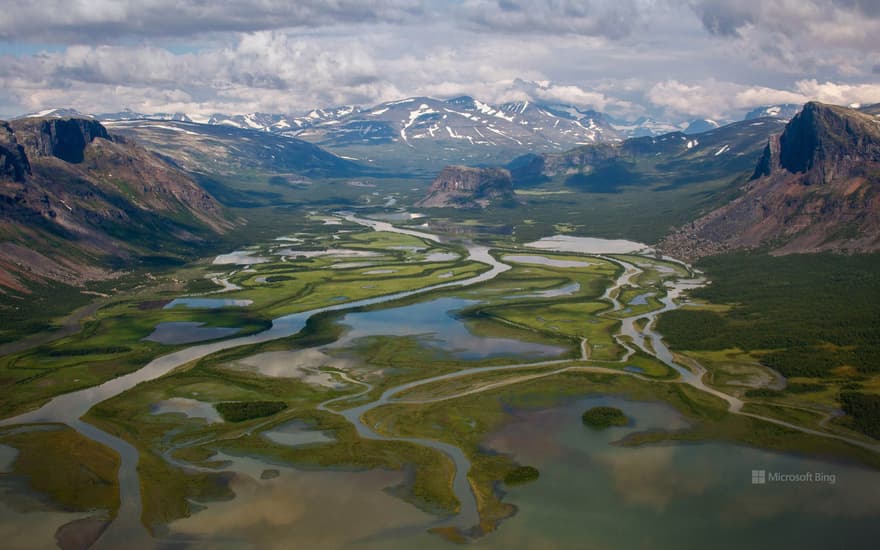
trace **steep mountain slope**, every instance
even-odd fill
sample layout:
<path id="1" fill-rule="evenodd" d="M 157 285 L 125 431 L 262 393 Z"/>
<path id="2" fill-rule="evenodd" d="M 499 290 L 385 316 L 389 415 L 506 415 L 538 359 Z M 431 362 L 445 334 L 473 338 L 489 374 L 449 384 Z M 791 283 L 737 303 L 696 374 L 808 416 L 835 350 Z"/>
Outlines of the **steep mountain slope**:
<path id="1" fill-rule="evenodd" d="M 496 168 L 475 168 L 463 166 L 448 166 L 442 170 L 432 184 L 426 197 L 417 203 L 417 207 L 444 207 L 467 208 L 479 207 L 484 208 L 492 204 L 513 203 L 515 199 L 510 173 L 506 169 Z"/>
<path id="2" fill-rule="evenodd" d="M 866 252 L 880 249 L 880 118 L 868 112 L 811 102 L 789 122 L 781 134 L 770 139 L 749 183 L 744 187 L 742 195 L 726 205 L 693 222 L 665 240 L 662 248 L 680 257 L 693 258 L 730 249 L 769 246 L 776 253 L 831 251 Z"/>
<path id="3" fill-rule="evenodd" d="M 562 178 L 567 185 L 584 191 L 600 193 L 620 192 L 623 187 L 661 181 L 666 183 L 661 189 L 668 189 L 696 182 L 735 178 L 739 173 L 751 172 L 768 137 L 781 129 L 784 122 L 769 118 L 731 124 L 711 131 L 693 135 L 675 132 L 655 137 L 631 138 L 619 143 L 603 143 L 579 147 L 560 154 L 524 155 L 508 164 L 515 186 L 530 186 L 554 178 Z"/>
<path id="4" fill-rule="evenodd" d="M 123 138 L 111 134 L 96 120 L 79 118 L 32 118 L 0 123 L 0 287 L 26 293 L 28 283 L 54 281 L 72 285 L 113 277 L 113 270 L 126 267 L 144 256 L 166 255 L 187 249 L 232 227 L 219 204 L 187 175 L 144 149 Z"/>
<path id="5" fill-rule="evenodd" d="M 358 174 L 364 171 L 358 164 L 333 154 L 315 145 L 298 139 L 252 129 L 245 129 L 219 124 L 204 124 L 180 121 L 134 120 L 106 122 L 107 126 L 116 134 L 133 138 L 147 148 L 168 158 L 190 171 L 217 174 L 234 174 L 249 170 L 279 173 L 294 173 L 309 176 L 342 176 Z"/>
<path id="6" fill-rule="evenodd" d="M 756 108 L 750 111 L 745 115 L 744 120 L 751 120 L 769 117 L 783 119 L 787 121 L 794 117 L 803 107 L 799 104 L 781 104 L 779 105 L 767 105 Z"/>

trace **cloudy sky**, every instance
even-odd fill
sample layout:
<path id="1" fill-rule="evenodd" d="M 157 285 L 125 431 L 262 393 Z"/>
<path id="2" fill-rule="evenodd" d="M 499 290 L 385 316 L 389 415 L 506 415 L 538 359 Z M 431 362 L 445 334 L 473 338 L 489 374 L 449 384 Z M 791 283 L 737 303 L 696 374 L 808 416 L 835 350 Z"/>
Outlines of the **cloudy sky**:
<path id="1" fill-rule="evenodd" d="M 704 117 L 733 120 L 755 105 L 816 100 L 843 104 L 880 102 L 880 0 L 135 0 L 43 0 L 28 2 L 0 1 L 0 116 L 6 117 L 51 107 L 69 106 L 92 114 L 129 108 L 142 112 L 242 113 L 255 111 L 297 113 L 316 107 L 350 104 L 368 105 L 414 95 L 441 97 L 468 94 L 490 102 L 524 99 L 566 102 L 631 118 L 644 114 L 670 119 Z"/>

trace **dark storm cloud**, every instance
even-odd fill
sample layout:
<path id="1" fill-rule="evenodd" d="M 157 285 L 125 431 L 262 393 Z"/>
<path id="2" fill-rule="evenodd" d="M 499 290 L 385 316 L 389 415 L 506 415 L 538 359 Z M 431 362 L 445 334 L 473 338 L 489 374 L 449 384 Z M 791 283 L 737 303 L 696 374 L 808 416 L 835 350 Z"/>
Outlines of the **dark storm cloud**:
<path id="1" fill-rule="evenodd" d="M 247 32 L 285 28 L 314 28 L 327 25 L 376 22 L 397 23 L 426 14 L 423 0 L 195 0 L 41 0 L 27 3 L 2 0 L 0 4 L 0 39 L 10 42 L 21 41 L 39 42 L 100 43 L 122 38 L 141 37 L 192 37 L 201 34 L 215 32 Z"/>
<path id="2" fill-rule="evenodd" d="M 694 3 L 693 8 L 706 29 L 712 34 L 724 36 L 739 36 L 738 30 L 745 25 L 754 22 L 755 15 L 747 5 L 735 2 L 706 0 Z"/>
<path id="3" fill-rule="evenodd" d="M 489 32 L 512 32 L 532 34 L 576 34 L 588 36 L 600 36 L 614 39 L 629 35 L 634 27 L 640 20 L 640 4 L 644 3 L 637 0 L 620 0 L 613 2 L 602 0 L 466 0 L 459 9 L 457 16 L 467 25 Z"/>
<path id="4" fill-rule="evenodd" d="M 867 15 L 880 17 L 880 3 L 876 0 L 832 0 L 832 4 L 836 6 L 857 11 L 858 12 Z"/>
<path id="5" fill-rule="evenodd" d="M 875 31 L 880 15 L 880 0 L 685 0 L 710 34 L 721 36 L 741 36 L 745 29 L 752 28 L 765 35 L 781 34 L 790 37 L 805 37 L 820 44 L 825 43 L 863 45 L 867 43 L 880 44 L 880 40 Z"/>

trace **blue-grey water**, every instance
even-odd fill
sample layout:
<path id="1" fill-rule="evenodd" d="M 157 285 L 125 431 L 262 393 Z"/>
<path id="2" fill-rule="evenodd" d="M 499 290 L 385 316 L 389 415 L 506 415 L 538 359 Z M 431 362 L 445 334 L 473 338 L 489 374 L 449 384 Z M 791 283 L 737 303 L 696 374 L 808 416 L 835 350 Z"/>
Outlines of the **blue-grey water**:
<path id="1" fill-rule="evenodd" d="M 496 357 L 537 358 L 555 357 L 565 352 L 566 348 L 505 338 L 485 337 L 473 334 L 462 320 L 456 316 L 456 312 L 479 302 L 456 298 L 441 298 L 396 308 L 388 308 L 366 312 L 348 313 L 339 322 L 347 327 L 347 332 L 333 347 L 346 346 L 360 338 L 379 335 L 400 336 L 422 336 L 426 346 L 436 348 L 460 359 L 480 359 Z"/>

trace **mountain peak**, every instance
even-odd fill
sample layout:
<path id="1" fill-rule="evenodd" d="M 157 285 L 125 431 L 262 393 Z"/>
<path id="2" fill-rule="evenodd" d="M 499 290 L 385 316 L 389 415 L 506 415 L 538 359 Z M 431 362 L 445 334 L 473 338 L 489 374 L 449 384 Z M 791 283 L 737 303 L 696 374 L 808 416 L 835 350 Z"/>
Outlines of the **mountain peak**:
<path id="1" fill-rule="evenodd" d="M 786 126 L 781 135 L 770 139 L 750 181 L 743 189 L 744 193 L 729 203 L 695 221 L 667 238 L 661 248 L 682 258 L 693 258 L 728 249 L 772 246 L 775 253 L 830 251 L 869 252 L 880 249 L 877 229 L 880 225 L 880 125 L 873 115 L 850 108 L 809 102 Z"/>
<path id="2" fill-rule="evenodd" d="M 827 183 L 836 178 L 850 176 L 853 170 L 866 162 L 880 162 L 880 125 L 871 115 L 852 109 L 810 101 L 788 124 L 776 143 L 769 143 L 755 173 L 754 178 L 768 175 L 777 168 L 791 173 L 803 174 L 803 182 L 808 184 Z"/>

